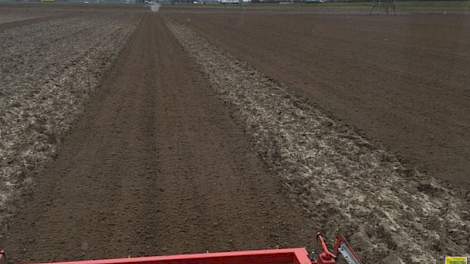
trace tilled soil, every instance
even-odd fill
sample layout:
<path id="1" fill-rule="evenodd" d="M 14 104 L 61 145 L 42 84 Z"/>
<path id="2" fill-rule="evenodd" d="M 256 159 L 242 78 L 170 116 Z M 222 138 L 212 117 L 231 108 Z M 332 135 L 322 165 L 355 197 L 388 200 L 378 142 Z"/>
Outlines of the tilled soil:
<path id="1" fill-rule="evenodd" d="M 452 42 L 456 50 L 451 50 L 447 38 L 431 47 L 424 45 L 433 38 L 426 34 L 426 19 L 418 17 L 410 42 L 402 39 L 398 44 L 383 43 L 381 28 L 397 38 L 403 34 L 392 22 L 404 18 L 328 17 L 317 20 L 327 25 L 314 28 L 312 34 L 325 34 L 331 28 L 342 33 L 309 43 L 306 27 L 293 27 L 291 23 L 309 24 L 311 16 L 279 16 L 282 26 L 265 14 L 213 16 L 204 19 L 195 15 L 167 15 L 119 12 L 119 7 L 102 8 L 100 12 L 82 12 L 89 7 L 65 7 L 53 17 L 35 18 L 0 25 L 2 72 L 0 79 L 1 193 L 6 210 L 14 213 L 3 226 L 0 247 L 6 249 L 12 262 L 69 260 L 283 247 L 310 246 L 315 231 L 324 231 L 330 239 L 337 232 L 345 234 L 367 263 L 431 263 L 444 254 L 469 254 L 470 226 L 469 195 L 432 177 L 413 167 L 428 168 L 428 154 L 403 162 L 393 153 L 372 142 L 348 126 L 355 115 L 369 117 L 370 127 L 359 126 L 368 137 L 374 131 L 397 132 L 396 140 L 416 136 L 405 132 L 394 122 L 427 135 L 421 128 L 426 126 L 431 134 L 448 132 L 448 142 L 438 137 L 438 147 L 448 147 L 457 171 L 465 170 L 466 130 L 465 71 L 457 66 L 445 85 L 440 80 L 448 70 L 429 77 L 439 66 L 435 60 L 462 65 L 467 60 L 463 39 Z M 100 79 L 134 27 L 137 20 L 141 22 L 110 70 Z M 409 73 L 402 70 L 400 63 L 406 63 L 401 44 L 409 56 L 417 56 L 426 63 L 408 62 Z M 446 173 L 443 178 L 466 183 L 455 171 L 438 164 Z M 406 152 L 382 138 L 372 137 L 406 158 Z M 373 57 L 367 60 L 356 45 L 359 41 L 368 48 Z M 406 88 L 395 90 L 386 85 L 386 80 Z M 373 83 L 386 87 L 387 92 L 371 89 Z M 446 143 L 464 145 L 462 153 Z M 371 38 L 363 42 L 355 35 L 362 33 Z M 366 102 L 349 90 L 359 89 Z M 409 88 L 420 80 L 424 82 L 414 91 Z M 457 32 L 454 28 L 442 34 L 448 37 Z M 439 84 L 453 91 L 445 93 L 438 89 Z M 312 67 L 313 72 L 301 70 L 299 65 Z M 438 56 L 438 47 L 451 58 Z M 418 145 L 411 144 L 409 153 L 415 153 Z M 258 45 L 265 39 L 267 53 Z M 10 199 L 13 192 L 21 195 L 21 199 Z M 433 97 L 435 112 L 428 112 Z M 337 118 L 343 110 L 346 123 Z M 84 114 L 82 104 L 89 100 Z M 20 210 L 10 211 L 12 203 Z M 74 9 L 70 16 L 59 16 Z M 376 71 L 362 75 L 364 69 Z M 356 58 L 365 62 L 356 66 Z M 449 21 L 462 21 L 452 16 Z M 421 144 L 430 143 L 423 137 Z"/>
<path id="2" fill-rule="evenodd" d="M 355 128 L 363 134 L 396 153 L 411 167 L 415 167 L 436 177 L 470 189 L 470 105 L 468 85 L 470 78 L 468 67 L 470 62 L 469 43 L 470 20 L 468 16 L 450 15 L 371 16 L 323 15 L 309 15 L 281 13 L 273 14 L 258 12 L 233 12 L 218 14 L 172 13 L 172 17 L 189 26 L 218 46 L 263 72 L 272 78 L 285 84 L 294 93 L 303 97 L 338 119 Z"/>
<path id="3" fill-rule="evenodd" d="M 55 155 L 57 146 L 64 135 L 83 108 L 83 104 L 93 92 L 101 77 L 123 45 L 139 18 L 135 14 L 127 12 L 103 15 L 92 11 L 87 14 L 58 12 L 55 16 L 44 19 L 10 23 L 8 28 L 0 31 L 0 62 L 0 180 L 0 223 L 11 208 L 5 205 L 18 192 L 34 178 L 30 174 L 39 168 L 45 162 Z"/>
<path id="4" fill-rule="evenodd" d="M 55 13 L 50 11 L 38 10 L 34 8 L 18 8 L 14 6 L 10 7 L 11 6 L 4 6 L 0 5 L 0 31 L 5 24 L 9 24 L 11 23 L 29 20 L 36 20 L 41 18 L 45 18 L 53 15 Z"/>
<path id="5" fill-rule="evenodd" d="M 24 195 L 24 207 L 12 220 L 8 233 L 2 237 L 2 246 L 8 251 L 12 262 L 44 261 L 120 257 L 193 252 L 302 246 L 308 245 L 313 233 L 300 208 L 293 205 L 284 192 L 279 178 L 271 174 L 260 158 L 252 151 L 242 128 L 233 121 L 223 101 L 218 100 L 214 91 L 193 62 L 167 29 L 158 15 L 146 15 L 89 105 L 86 112 L 62 145 L 56 159 L 37 177 L 32 192 Z"/>
<path id="6" fill-rule="evenodd" d="M 243 62 L 235 59 L 182 25 L 171 22 L 171 29 L 187 50 L 201 65 L 220 97 L 234 108 L 234 116 L 241 122 L 252 139 L 254 147 L 276 175 L 281 178 L 299 203 L 308 211 L 316 230 L 323 230 L 333 238 L 336 231 L 347 235 L 366 263 L 432 263 L 447 254 L 464 254 L 470 251 L 468 243 L 470 236 L 470 219 L 468 198 L 460 196 L 458 190 L 446 188 L 443 184 L 429 176 L 407 168 L 393 154 L 375 146 L 342 123 L 327 117 L 323 112 L 288 92 L 288 88 L 278 84 Z"/>

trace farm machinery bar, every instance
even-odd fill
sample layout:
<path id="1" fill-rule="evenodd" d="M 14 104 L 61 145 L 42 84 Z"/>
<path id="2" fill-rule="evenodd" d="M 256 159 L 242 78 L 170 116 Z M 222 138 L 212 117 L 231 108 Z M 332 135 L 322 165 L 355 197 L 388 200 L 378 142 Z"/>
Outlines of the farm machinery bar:
<path id="1" fill-rule="evenodd" d="M 305 248 L 276 249 L 228 252 L 211 253 L 191 254 L 178 255 L 128 258 L 78 261 L 64 262 L 40 263 L 43 264 L 335 264 L 338 256 L 341 255 L 348 264 L 361 264 L 357 256 L 342 236 L 338 236 L 332 252 L 330 252 L 323 236 L 319 233 L 317 237 L 321 246 L 321 252 L 316 259 L 311 259 Z M 0 264 L 7 264 L 5 252 L 2 249 L 0 252 Z"/>

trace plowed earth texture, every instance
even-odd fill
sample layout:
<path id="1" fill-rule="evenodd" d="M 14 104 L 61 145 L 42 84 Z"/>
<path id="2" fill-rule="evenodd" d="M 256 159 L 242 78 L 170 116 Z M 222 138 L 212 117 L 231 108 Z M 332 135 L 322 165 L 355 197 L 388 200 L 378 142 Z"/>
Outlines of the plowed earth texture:
<path id="1" fill-rule="evenodd" d="M 356 16 L 338 15 L 318 15 L 278 13 L 255 13 L 195 14 L 189 13 L 171 15 L 207 38 L 216 45 L 228 51 L 236 57 L 246 61 L 272 78 L 282 82 L 294 93 L 307 99 L 335 117 L 354 127 L 369 138 L 382 144 L 396 153 L 411 166 L 427 172 L 436 177 L 470 188 L 470 90 L 468 86 L 470 79 L 470 52 L 467 48 L 470 44 L 470 17 L 463 15 Z"/>
<path id="2" fill-rule="evenodd" d="M 470 253 L 470 215 L 468 186 L 469 112 L 466 37 L 468 19 L 463 16 L 375 16 L 315 15 L 233 11 L 225 13 L 169 9 L 156 13 L 137 8 L 76 6 L 32 7 L 21 16 L 0 21 L 0 117 L 1 213 L 2 227 L 0 247 L 7 250 L 11 263 L 122 257 L 265 248 L 311 246 L 315 231 L 323 231 L 331 240 L 336 232 L 344 234 L 367 263 L 432 263 L 442 255 L 464 255 Z M 5 14 L 23 7 L 0 8 Z"/>
<path id="3" fill-rule="evenodd" d="M 105 71 L 126 41 L 139 19 L 138 13 L 104 10 L 98 12 L 62 11 L 53 9 L 35 10 L 31 13 L 45 15 L 39 19 L 27 19 L 17 22 L 0 24 L 0 140 L 0 192 L 0 209 L 4 212 L 0 216 L 0 222 L 11 210 L 5 205 L 23 186 L 31 183 L 33 173 L 47 161 L 56 155 L 57 146 L 83 108 L 83 104 L 93 92 Z M 10 8 L 0 9 L 1 14 L 19 13 L 22 8 L 17 8 L 16 12 L 11 12 Z"/>
<path id="4" fill-rule="evenodd" d="M 119 257 L 213 251 L 301 246 L 309 244 L 311 230 L 302 210 L 288 199 L 280 179 L 270 174 L 268 168 L 250 147 L 242 128 L 238 127 L 196 66 L 166 27 L 159 16 L 147 14 L 142 19 L 137 29 L 92 98 L 86 110 L 56 153 L 56 157 L 34 180 L 34 188 L 23 195 L 24 204 L 18 214 L 12 218 L 2 244 L 9 253 L 11 262 L 29 262 Z"/>

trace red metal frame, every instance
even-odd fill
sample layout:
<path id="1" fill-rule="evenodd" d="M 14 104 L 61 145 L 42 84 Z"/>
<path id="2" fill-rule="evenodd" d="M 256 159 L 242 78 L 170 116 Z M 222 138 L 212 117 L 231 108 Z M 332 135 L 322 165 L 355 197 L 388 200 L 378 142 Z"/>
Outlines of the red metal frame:
<path id="1" fill-rule="evenodd" d="M 99 260 L 90 260 L 66 262 L 55 262 L 52 264 L 312 264 L 307 252 L 304 248 L 292 248 L 288 249 L 260 250 L 247 251 L 213 253 L 191 254 L 167 256 L 142 257 L 132 258 L 109 259 Z"/>
<path id="2" fill-rule="evenodd" d="M 323 236 L 319 233 L 318 232 L 317 237 L 318 239 L 322 248 L 322 252 L 320 253 L 318 258 L 317 260 L 318 264 L 335 264 L 337 255 L 330 252 L 326 243 Z M 336 252 L 336 247 L 335 249 L 335 254 Z"/>
<path id="3" fill-rule="evenodd" d="M 317 260 L 311 260 L 308 255 L 307 251 L 303 248 L 275 249 L 213 253 L 191 254 L 178 255 L 128 258 L 113 259 L 91 260 L 64 262 L 40 263 L 38 264 L 335 264 L 337 256 L 340 254 L 347 255 L 346 261 L 351 264 L 360 264 L 359 258 L 347 243 L 343 236 L 338 236 L 333 251 L 334 253 L 330 252 L 322 234 L 318 233 L 317 238 L 321 245 L 322 250 Z M 6 264 L 6 259 L 5 252 L 0 249 L 0 264 Z"/>

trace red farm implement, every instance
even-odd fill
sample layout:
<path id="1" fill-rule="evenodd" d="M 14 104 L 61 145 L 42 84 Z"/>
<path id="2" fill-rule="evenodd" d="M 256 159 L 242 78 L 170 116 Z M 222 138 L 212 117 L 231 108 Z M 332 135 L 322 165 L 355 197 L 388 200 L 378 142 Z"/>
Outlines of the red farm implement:
<path id="1" fill-rule="evenodd" d="M 92 260 L 46 263 L 49 264 L 333 264 L 337 263 L 337 258 L 341 255 L 348 264 L 360 264 L 359 259 L 343 237 L 338 236 L 332 252 L 329 249 L 322 235 L 318 234 L 317 236 L 321 246 L 321 252 L 316 259 L 311 259 L 308 254 L 305 248 L 276 249 L 228 252 L 210 253 L 192 254 L 165 256 L 143 257 L 114 259 Z M 1 264 L 6 264 L 6 257 L 4 252 L 0 251 Z"/>

